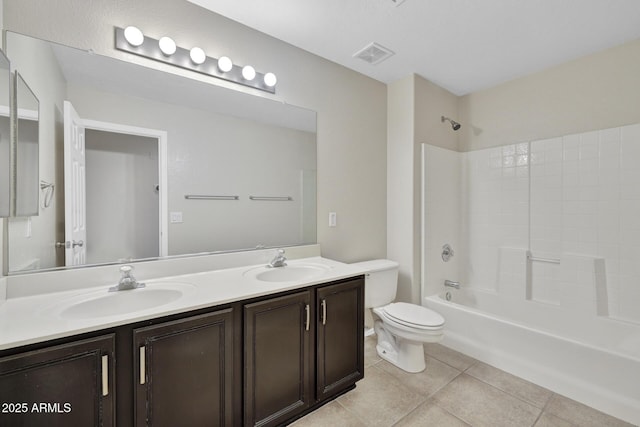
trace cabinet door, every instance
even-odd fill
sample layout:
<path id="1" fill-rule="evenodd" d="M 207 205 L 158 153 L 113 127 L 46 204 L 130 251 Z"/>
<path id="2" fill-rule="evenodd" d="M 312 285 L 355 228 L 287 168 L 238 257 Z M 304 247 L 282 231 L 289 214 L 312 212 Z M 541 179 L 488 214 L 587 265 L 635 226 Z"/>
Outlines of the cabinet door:
<path id="1" fill-rule="evenodd" d="M 103 336 L 6 357 L 0 358 L 0 425 L 4 427 L 14 426 L 114 426 L 114 356 L 115 343 L 114 333 Z"/>
<path id="2" fill-rule="evenodd" d="M 232 308 L 212 313 L 138 329 L 133 331 L 134 349 L 135 397 L 135 418 L 137 426 L 221 426 L 233 424 L 233 345 Z"/>
<path id="3" fill-rule="evenodd" d="M 245 305 L 244 322 L 245 336 L 244 340 L 245 362 L 244 395 L 244 425 L 249 426 L 266 426 L 277 425 L 308 408 L 312 399 L 310 353 L 313 314 L 310 302 L 310 292 L 306 291 Z"/>
<path id="4" fill-rule="evenodd" d="M 364 369 L 364 329 L 363 282 L 361 278 L 343 283 L 319 288 L 316 294 L 318 313 L 317 340 L 316 395 L 318 400 L 323 400 L 347 388 L 363 377 Z"/>

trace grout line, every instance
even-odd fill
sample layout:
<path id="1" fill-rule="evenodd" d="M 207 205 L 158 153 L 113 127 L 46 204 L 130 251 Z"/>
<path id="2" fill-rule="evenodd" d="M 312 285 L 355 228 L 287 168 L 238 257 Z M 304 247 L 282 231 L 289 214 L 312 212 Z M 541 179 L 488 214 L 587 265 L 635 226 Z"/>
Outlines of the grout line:
<path id="1" fill-rule="evenodd" d="M 367 424 L 367 422 L 359 417 L 358 415 L 343 405 L 342 404 L 338 399 L 333 400 L 352 416 L 361 423 L 366 426 Z"/>
<path id="2" fill-rule="evenodd" d="M 434 406 L 436 406 L 448 414 L 459 420 L 465 424 L 471 427 L 471 424 L 458 416 L 452 413 L 445 408 L 441 407 L 441 406 L 434 402 Z"/>

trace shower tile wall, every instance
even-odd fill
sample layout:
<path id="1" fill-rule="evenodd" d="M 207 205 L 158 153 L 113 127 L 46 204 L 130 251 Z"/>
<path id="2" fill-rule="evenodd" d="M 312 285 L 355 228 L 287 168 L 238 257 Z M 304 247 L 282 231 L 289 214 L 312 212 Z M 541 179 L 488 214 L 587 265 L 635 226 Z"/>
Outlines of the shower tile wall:
<path id="1" fill-rule="evenodd" d="M 463 153 L 462 184 L 461 192 L 463 213 L 461 226 L 463 247 L 467 248 L 463 263 L 463 282 L 475 286 L 495 290 L 499 279 L 498 265 L 500 248 L 528 248 L 529 194 L 529 149 L 528 142 L 478 151 Z"/>
<path id="2" fill-rule="evenodd" d="M 640 124 L 531 142 L 462 153 L 461 223 L 462 245 L 468 252 L 462 255 L 462 280 L 467 284 L 495 290 L 500 276 L 498 269 L 500 248 L 530 249 L 534 256 L 559 259 L 562 253 L 605 258 L 609 311 L 612 317 L 640 323 L 640 192 Z M 531 266 L 531 299 L 558 305 L 561 297 L 560 267 L 556 264 L 533 262 Z"/>

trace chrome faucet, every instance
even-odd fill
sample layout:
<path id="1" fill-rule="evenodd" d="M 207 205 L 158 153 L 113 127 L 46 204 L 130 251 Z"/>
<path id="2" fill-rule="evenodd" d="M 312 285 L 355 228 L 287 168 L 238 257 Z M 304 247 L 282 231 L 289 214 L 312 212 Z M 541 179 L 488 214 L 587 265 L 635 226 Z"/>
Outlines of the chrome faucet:
<path id="1" fill-rule="evenodd" d="M 444 282 L 444 286 L 447 287 L 452 287 L 456 289 L 460 289 L 460 285 L 459 282 L 457 282 L 449 280 L 445 280 Z"/>
<path id="2" fill-rule="evenodd" d="M 270 262 L 267 266 L 268 268 L 282 267 L 286 266 L 286 257 L 284 256 L 285 250 L 283 249 L 278 249 L 276 255 Z"/>
<path id="3" fill-rule="evenodd" d="M 120 267 L 121 277 L 117 285 L 109 288 L 109 292 L 128 290 L 145 287 L 145 284 L 137 281 L 132 273 L 134 267 L 127 265 Z"/>

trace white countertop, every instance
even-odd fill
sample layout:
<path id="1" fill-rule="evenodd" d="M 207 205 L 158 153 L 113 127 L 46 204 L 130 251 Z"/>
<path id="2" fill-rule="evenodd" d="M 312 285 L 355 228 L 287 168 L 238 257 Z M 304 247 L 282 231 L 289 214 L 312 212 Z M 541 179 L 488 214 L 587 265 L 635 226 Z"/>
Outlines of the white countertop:
<path id="1" fill-rule="evenodd" d="M 146 288 L 119 292 L 137 292 L 144 293 L 147 288 L 161 287 L 168 282 L 177 282 L 187 284 L 183 296 L 175 301 L 148 309 L 130 313 L 78 319 L 74 318 L 66 318 L 60 315 L 61 307 L 67 307 L 70 301 L 79 301 L 106 294 L 113 283 L 107 286 L 72 290 L 6 299 L 0 306 L 0 350 L 7 349 L 141 321 L 228 303 L 360 275 L 365 273 L 362 268 L 320 257 L 312 257 L 287 261 L 288 266 L 305 265 L 320 265 L 326 267 L 321 275 L 306 280 L 282 282 L 267 282 L 256 279 L 252 273 L 265 265 L 261 264 L 145 280 Z"/>

